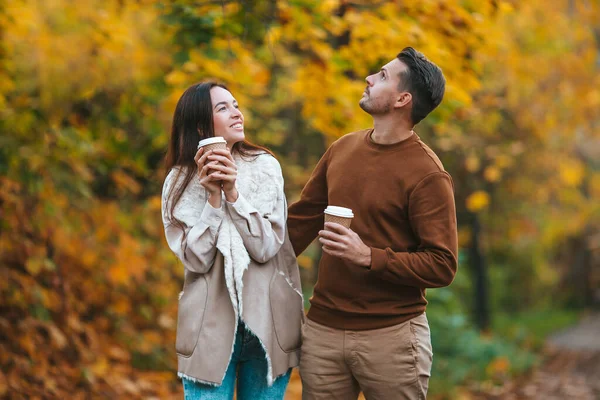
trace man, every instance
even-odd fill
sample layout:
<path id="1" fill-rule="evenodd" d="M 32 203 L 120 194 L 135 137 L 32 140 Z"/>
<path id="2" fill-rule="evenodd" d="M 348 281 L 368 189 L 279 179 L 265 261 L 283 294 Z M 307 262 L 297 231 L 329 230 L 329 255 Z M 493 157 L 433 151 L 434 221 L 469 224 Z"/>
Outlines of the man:
<path id="1" fill-rule="evenodd" d="M 452 180 L 433 151 L 411 129 L 441 103 L 446 83 L 441 70 L 413 48 L 407 47 L 375 74 L 366 77 L 367 86 L 360 101 L 360 107 L 374 118 L 374 128 L 348 134 L 333 143 L 320 160 L 297 202 L 289 207 L 288 230 L 296 254 L 300 254 L 318 235 L 323 251 L 307 321 L 304 327 L 300 370 L 303 386 L 303 399 L 356 399 L 361 390 L 369 399 L 425 399 L 432 362 L 432 353 L 429 328 L 425 313 L 426 306 L 425 289 L 446 286 L 452 282 L 457 268 L 457 229 Z M 354 217 L 350 230 L 336 223 L 324 223 L 324 210 L 328 204 L 353 209 Z"/>

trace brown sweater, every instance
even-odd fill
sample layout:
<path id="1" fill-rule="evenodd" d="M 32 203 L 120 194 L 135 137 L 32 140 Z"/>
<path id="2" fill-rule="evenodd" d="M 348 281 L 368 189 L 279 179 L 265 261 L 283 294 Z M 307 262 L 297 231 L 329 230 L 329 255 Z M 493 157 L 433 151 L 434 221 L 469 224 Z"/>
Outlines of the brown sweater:
<path id="1" fill-rule="evenodd" d="M 452 180 L 433 151 L 423 143 L 416 134 L 401 142 L 390 145 L 376 144 L 370 139 L 371 129 L 345 135 L 330 146 L 319 162 L 302 192 L 300 200 L 289 207 L 288 218 L 289 234 L 296 254 L 300 254 L 317 236 L 324 223 L 323 211 L 328 204 L 352 209 L 355 215 L 351 227 L 372 250 L 372 262 L 370 268 L 361 267 L 324 253 L 320 262 L 318 280 L 315 286 L 308 317 L 318 323 L 335 328 L 355 330 L 376 329 L 401 323 L 423 313 L 426 307 L 425 289 L 446 286 L 452 282 L 457 268 L 457 225 Z"/>

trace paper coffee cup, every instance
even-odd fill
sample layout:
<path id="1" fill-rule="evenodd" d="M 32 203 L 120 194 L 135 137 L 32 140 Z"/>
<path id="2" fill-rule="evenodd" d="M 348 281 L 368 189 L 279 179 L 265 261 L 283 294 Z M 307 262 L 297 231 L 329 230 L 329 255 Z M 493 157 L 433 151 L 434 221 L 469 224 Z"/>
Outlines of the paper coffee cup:
<path id="1" fill-rule="evenodd" d="M 226 149 L 226 140 L 222 137 L 212 137 L 206 139 L 200 140 L 198 144 L 198 149 L 204 148 L 203 154 L 211 150 L 218 149 Z M 210 169 L 208 173 L 209 175 L 213 172 L 216 170 Z"/>
<path id="2" fill-rule="evenodd" d="M 325 218 L 325 222 L 330 222 L 337 223 L 349 229 L 354 215 L 352 209 L 336 206 L 328 206 L 324 211 Z"/>
<path id="3" fill-rule="evenodd" d="M 226 140 L 222 137 L 213 137 L 205 139 L 204 139 L 198 142 L 198 148 L 199 150 L 201 146 L 202 147 L 204 148 L 204 154 L 208 151 L 213 150 L 219 148 L 225 149 L 226 147 Z"/>

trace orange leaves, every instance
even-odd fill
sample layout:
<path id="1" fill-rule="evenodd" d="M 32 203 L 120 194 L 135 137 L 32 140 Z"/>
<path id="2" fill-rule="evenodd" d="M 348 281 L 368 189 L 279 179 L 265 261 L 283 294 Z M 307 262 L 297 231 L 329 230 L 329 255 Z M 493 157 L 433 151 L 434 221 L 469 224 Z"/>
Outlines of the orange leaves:
<path id="1" fill-rule="evenodd" d="M 128 194 L 126 193 L 137 194 L 140 192 L 141 188 L 140 184 L 131 176 L 125 172 L 121 170 L 117 170 L 112 173 L 112 178 L 117 190 L 122 194 Z"/>
<path id="2" fill-rule="evenodd" d="M 115 262 L 108 268 L 108 277 L 111 282 L 116 285 L 127 285 L 131 283 L 131 279 L 138 281 L 142 280 L 146 269 L 148 265 L 148 260 L 143 255 L 143 251 L 140 243 L 128 234 L 122 233 L 119 238 L 118 244 L 114 251 L 114 256 Z"/>
<path id="3" fill-rule="evenodd" d="M 488 376 L 492 377 L 492 379 L 499 380 L 504 380 L 510 372 L 511 364 L 509 359 L 505 357 L 498 357 L 491 362 L 486 368 L 486 372 Z"/>
<path id="4" fill-rule="evenodd" d="M 21 349 L 22 349 L 31 357 L 35 356 L 36 348 L 36 344 L 31 336 L 22 336 L 18 339 L 18 343 Z"/>
<path id="5" fill-rule="evenodd" d="M 308 270 L 312 269 L 313 265 L 313 259 L 305 255 L 301 255 L 299 256 L 298 257 L 298 263 L 301 268 L 304 268 Z"/>
<path id="6" fill-rule="evenodd" d="M 132 306 L 129 298 L 124 297 L 120 297 L 118 300 L 114 301 L 112 305 L 111 306 L 111 310 L 117 314 L 118 315 L 122 316 L 126 316 L 131 312 Z M 110 270 L 109 272 L 109 277 L 110 275 Z"/>
<path id="7" fill-rule="evenodd" d="M 136 350 L 146 355 L 156 349 L 154 348 L 160 347 L 164 344 L 163 341 L 163 337 L 157 332 L 152 330 L 148 330 L 141 333 L 141 340 L 138 341 L 136 345 Z"/>
<path id="8" fill-rule="evenodd" d="M 151 256 L 143 237 L 136 236 L 137 226 L 131 215 L 139 215 L 141 219 L 150 218 L 160 222 L 160 198 L 156 196 L 138 208 L 137 214 L 122 210 L 116 203 L 92 200 L 87 204 L 70 205 L 51 180 L 46 181 L 42 190 L 34 193 L 23 192 L 20 184 L 2 177 L 0 196 L 4 226 L 0 230 L 0 262 L 5 273 L 0 284 L 3 311 L 0 326 L 7 339 L 0 344 L 0 364 L 2 368 L 0 379 L 0 394 L 18 392 L 30 398 L 54 397 L 81 398 L 76 391 L 97 391 L 114 398 L 148 397 L 151 393 L 165 399 L 171 397 L 171 386 L 145 379 L 130 367 L 131 353 L 136 347 L 115 342 L 116 325 L 119 320 L 119 338 L 124 342 L 137 336 L 136 326 L 160 315 L 153 325 L 155 332 L 147 331 L 150 352 L 167 345 L 173 340 L 174 320 L 169 315 L 176 311 L 169 305 L 164 305 L 165 298 L 176 297 L 178 282 L 153 281 L 145 274 L 154 259 L 166 267 L 162 276 L 169 276 L 169 267 L 175 260 Z M 156 288 L 161 300 L 154 300 L 141 289 L 143 285 Z M 52 213 L 45 211 L 49 204 L 54 208 Z M 141 308 L 145 309 L 143 318 L 139 316 Z M 156 235 L 161 236 L 163 231 L 155 231 Z M 126 289 L 135 282 L 134 289 Z M 139 308 L 131 307 L 138 302 Z M 33 220 L 31 224 L 20 223 Z"/>
<path id="9" fill-rule="evenodd" d="M 131 356 L 129 352 L 122 348 L 117 346 L 113 346 L 108 350 L 108 354 L 111 360 L 122 362 L 128 362 L 131 358 Z"/>
<path id="10" fill-rule="evenodd" d="M 176 298 L 178 281 L 170 276 L 177 262 L 162 252 L 162 230 L 160 224 L 160 200 L 128 206 L 144 189 L 136 179 L 152 175 L 148 154 L 157 151 L 165 137 L 159 124 L 164 115 L 156 115 L 157 105 L 165 96 L 164 86 L 156 83 L 170 69 L 175 46 L 170 46 L 170 32 L 161 25 L 155 1 L 93 1 L 76 5 L 64 0 L 49 2 L 16 0 L 0 11 L 0 30 L 4 33 L 0 63 L 0 105 L 4 131 L 0 161 L 0 300 L 2 305 L 0 355 L 0 397 L 17 393 L 24 398 L 57 398 L 80 399 L 92 397 L 121 398 L 170 398 L 176 390 L 161 380 L 159 385 L 131 367 L 131 354 L 138 331 L 150 324 L 155 331 L 153 346 L 159 349 L 172 343 L 174 307 L 164 299 Z M 146 364 L 150 368 L 174 362 L 160 355 Z M 162 271 L 150 276 L 148 269 L 159 264 Z M 148 219 L 154 222 L 142 229 L 140 221 Z M 129 147 L 139 143 L 144 152 Z M 161 315 L 160 322 L 153 321 L 154 315 Z M 264 83 L 265 75 L 255 74 Z"/>
<path id="11" fill-rule="evenodd" d="M 135 370 L 129 365 L 131 356 L 125 349 L 111 343 L 113 339 L 96 336 L 88 326 L 82 331 L 74 331 L 67 327 L 60 329 L 52 323 L 39 322 L 27 317 L 9 329 L 7 320 L 0 318 L 0 323 L 4 336 L 9 340 L 0 344 L 0 363 L 2 367 L 0 375 L 0 395 L 18 393 L 29 398 L 57 398 L 82 399 L 91 397 L 130 398 L 147 398 L 152 395 L 162 398 L 171 398 L 173 389 L 166 383 L 175 379 L 173 373 L 141 373 Z M 179 386 L 175 386 L 175 391 L 180 390 Z"/>
<path id="12" fill-rule="evenodd" d="M 109 371 L 110 366 L 107 359 L 104 357 L 100 356 L 91 367 L 90 370 L 93 373 L 94 377 L 98 377 L 99 378 L 104 377 Z"/>
<path id="13" fill-rule="evenodd" d="M 51 338 L 52 342 L 57 349 L 63 350 L 68 344 L 68 340 L 62 331 L 52 323 L 47 324 L 47 328 Z"/>

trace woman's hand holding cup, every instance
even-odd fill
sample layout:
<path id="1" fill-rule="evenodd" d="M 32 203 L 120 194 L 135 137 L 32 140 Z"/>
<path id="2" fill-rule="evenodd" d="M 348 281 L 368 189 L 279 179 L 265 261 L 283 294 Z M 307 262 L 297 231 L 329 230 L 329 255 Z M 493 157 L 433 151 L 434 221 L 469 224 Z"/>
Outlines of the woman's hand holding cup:
<path id="1" fill-rule="evenodd" d="M 218 163 L 218 161 L 207 160 L 212 153 L 210 150 L 205 153 L 202 147 L 198 149 L 194 159 L 198 169 L 198 175 L 200 179 L 200 184 L 209 192 L 209 201 L 213 207 L 220 208 L 220 203 L 221 197 L 220 195 L 222 182 L 214 177 L 214 173 L 209 173 Z"/>

